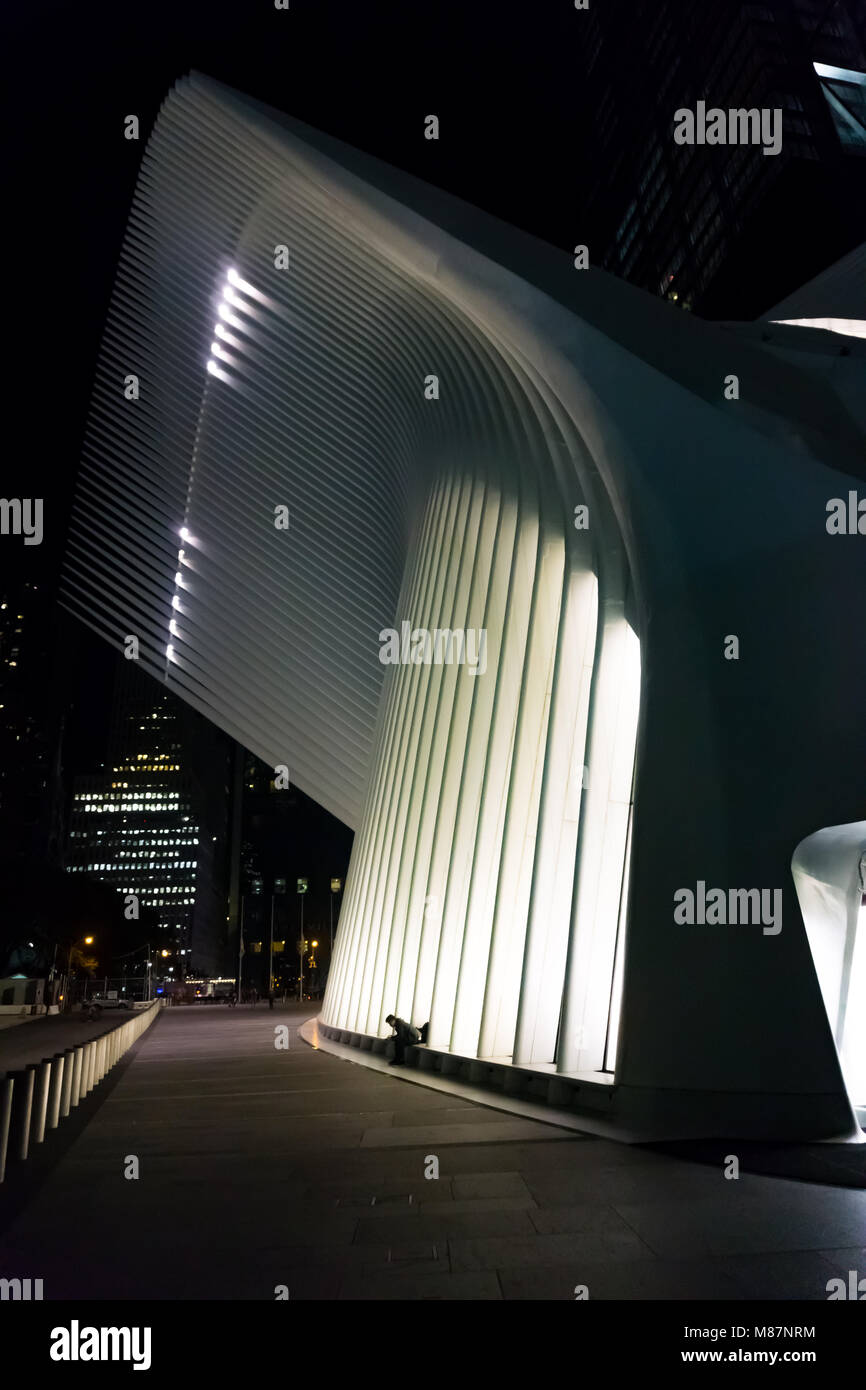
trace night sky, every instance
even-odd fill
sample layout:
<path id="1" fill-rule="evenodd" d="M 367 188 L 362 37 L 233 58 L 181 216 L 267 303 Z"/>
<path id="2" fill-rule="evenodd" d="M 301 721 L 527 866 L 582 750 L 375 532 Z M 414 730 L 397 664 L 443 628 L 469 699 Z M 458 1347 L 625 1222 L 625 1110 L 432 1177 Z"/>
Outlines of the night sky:
<path id="1" fill-rule="evenodd" d="M 8 269 L 7 312 L 15 327 L 17 413 L 25 425 L 18 447 L 6 461 L 6 495 L 34 496 L 37 482 L 52 504 L 43 547 L 29 547 L 23 559 L 35 569 L 60 556 L 59 515 L 65 515 L 77 466 L 98 347 L 141 157 L 160 105 L 175 80 L 195 68 L 451 191 L 559 246 L 572 245 L 579 197 L 580 119 L 578 98 L 568 81 L 569 46 L 579 41 L 580 18 L 568 0 L 552 1 L 542 24 L 531 8 L 488 3 L 424 5 L 293 0 L 290 12 L 276 11 L 271 0 L 222 4 L 159 0 L 144 6 L 50 4 L 7 11 L 5 53 Z M 443 137 L 437 142 L 422 139 L 422 118 L 431 110 L 440 116 Z M 123 139 L 123 117 L 131 112 L 140 116 L 142 139 L 132 143 Z"/>
<path id="2" fill-rule="evenodd" d="M 534 7 L 488 3 L 348 3 L 344 0 L 291 0 L 290 11 L 276 11 L 271 0 L 225 4 L 159 0 L 144 7 L 99 2 L 83 7 L 52 2 L 35 8 L 16 5 L 4 13 L 6 118 L 7 322 L 13 330 L 14 396 L 6 403 L 20 427 L 8 423 L 3 495 L 45 498 L 45 536 L 41 546 L 3 545 L 4 575 L 53 584 L 59 572 L 98 350 L 140 161 L 161 103 L 176 80 L 195 68 L 432 182 L 559 246 L 572 245 L 580 192 L 581 108 L 569 71 L 569 53 L 580 40 L 580 19 L 570 0 L 549 0 L 542 21 Z M 68 630 L 52 680 L 67 682 L 75 710 L 66 743 L 67 771 L 82 771 L 99 754 L 110 695 L 114 655 L 78 624 L 65 619 Z M 422 139 L 423 117 L 433 110 L 440 116 L 443 137 L 436 143 Z M 140 117 L 141 141 L 123 139 L 123 118 L 133 112 Z"/>

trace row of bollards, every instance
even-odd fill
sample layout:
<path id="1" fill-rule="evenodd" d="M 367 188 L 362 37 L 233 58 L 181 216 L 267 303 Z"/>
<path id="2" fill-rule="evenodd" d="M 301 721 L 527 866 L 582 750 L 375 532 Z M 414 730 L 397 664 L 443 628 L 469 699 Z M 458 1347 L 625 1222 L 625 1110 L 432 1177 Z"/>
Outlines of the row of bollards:
<path id="1" fill-rule="evenodd" d="M 46 1129 L 55 1129 L 87 1096 L 153 1021 L 161 1001 L 154 1001 L 150 1006 L 104 1034 L 19 1070 L 7 1073 L 0 1081 L 0 1183 L 4 1182 L 7 1158 L 26 1162 L 32 1145 L 44 1142 Z"/>

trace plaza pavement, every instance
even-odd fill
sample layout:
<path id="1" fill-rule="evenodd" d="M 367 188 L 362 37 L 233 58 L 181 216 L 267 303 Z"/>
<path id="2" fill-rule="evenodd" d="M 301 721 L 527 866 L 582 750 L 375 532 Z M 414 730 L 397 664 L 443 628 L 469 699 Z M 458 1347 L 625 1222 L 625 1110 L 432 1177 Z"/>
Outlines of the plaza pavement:
<path id="1" fill-rule="evenodd" d="M 866 1268 L 866 1191 L 745 1174 L 727 1181 L 721 1170 L 521 1117 L 402 1080 L 399 1069 L 373 1070 L 307 1046 L 297 1029 L 318 1006 L 258 1007 L 197 1006 L 166 1010 L 90 1098 L 76 1134 L 56 1131 L 52 1164 L 23 1205 L 0 1187 L 0 1277 L 43 1278 L 45 1299 L 273 1300 L 278 1285 L 293 1299 L 574 1300 L 576 1285 L 586 1285 L 590 1299 L 826 1299 L 827 1280 Z M 274 1047 L 277 1027 L 287 1027 L 288 1049 Z M 139 1162 L 139 1178 L 123 1177 L 133 1155 Z M 424 1177 L 436 1157 L 439 1179 Z"/>

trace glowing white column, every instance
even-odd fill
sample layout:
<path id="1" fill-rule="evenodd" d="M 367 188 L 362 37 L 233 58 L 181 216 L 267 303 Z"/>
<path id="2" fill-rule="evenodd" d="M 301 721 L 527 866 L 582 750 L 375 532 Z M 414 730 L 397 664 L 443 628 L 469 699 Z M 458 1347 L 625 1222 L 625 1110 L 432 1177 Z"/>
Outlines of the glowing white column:
<path id="1" fill-rule="evenodd" d="M 603 1067 L 629 819 L 640 696 L 640 651 L 638 639 L 624 618 L 622 601 L 614 600 L 602 605 L 602 632 L 590 712 L 588 776 L 580 825 L 571 932 L 558 1063 L 558 1071 L 597 1070 Z"/>

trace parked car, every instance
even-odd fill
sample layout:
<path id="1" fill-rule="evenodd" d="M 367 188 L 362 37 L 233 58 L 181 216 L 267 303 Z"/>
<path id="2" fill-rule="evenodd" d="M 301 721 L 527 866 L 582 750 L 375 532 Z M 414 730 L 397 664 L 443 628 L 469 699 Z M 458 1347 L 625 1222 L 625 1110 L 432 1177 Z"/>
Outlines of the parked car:
<path id="1" fill-rule="evenodd" d="M 121 1009 L 128 1010 L 132 1008 L 132 1001 L 125 998 L 121 998 L 102 995 L 97 994 L 85 1003 L 85 1007 L 99 1010 L 110 1009 Z"/>

